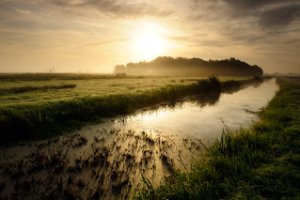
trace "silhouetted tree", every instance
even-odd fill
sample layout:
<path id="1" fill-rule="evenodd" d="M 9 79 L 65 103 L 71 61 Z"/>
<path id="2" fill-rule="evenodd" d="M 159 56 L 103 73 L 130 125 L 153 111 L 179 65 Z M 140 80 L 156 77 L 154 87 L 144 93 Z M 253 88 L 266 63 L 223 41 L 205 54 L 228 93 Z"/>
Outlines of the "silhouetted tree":
<path id="1" fill-rule="evenodd" d="M 173 76 L 171 75 L 180 76 L 209 76 L 213 75 L 218 76 L 260 76 L 263 74 L 263 70 L 259 66 L 255 65 L 250 65 L 233 57 L 223 60 L 212 60 L 206 61 L 202 59 L 198 58 L 190 58 L 176 57 L 178 58 L 170 57 L 157 57 L 157 58 L 149 62 L 128 63 L 126 66 L 122 65 L 117 65 L 115 68 L 115 73 L 125 73 L 128 75 L 164 75 Z"/>

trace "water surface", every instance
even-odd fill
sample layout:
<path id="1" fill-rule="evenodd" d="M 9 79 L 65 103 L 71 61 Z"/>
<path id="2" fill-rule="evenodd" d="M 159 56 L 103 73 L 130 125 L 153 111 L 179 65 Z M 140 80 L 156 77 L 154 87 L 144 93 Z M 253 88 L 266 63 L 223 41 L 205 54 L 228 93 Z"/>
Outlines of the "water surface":
<path id="1" fill-rule="evenodd" d="M 242 127 L 249 127 L 254 121 L 258 120 L 257 112 L 259 112 L 275 95 L 279 88 L 275 79 L 269 79 L 260 84 L 247 87 L 231 94 L 223 93 L 219 96 L 213 96 L 205 101 L 199 97 L 199 99 L 187 100 L 177 103 L 172 106 L 162 106 L 150 110 L 142 111 L 127 117 L 124 125 L 123 121 L 115 123 L 114 127 L 124 127 L 132 129 L 147 130 L 159 130 L 164 133 L 169 133 L 184 137 L 196 137 L 200 138 L 206 142 L 213 140 L 221 134 L 224 129 L 236 130 Z"/>

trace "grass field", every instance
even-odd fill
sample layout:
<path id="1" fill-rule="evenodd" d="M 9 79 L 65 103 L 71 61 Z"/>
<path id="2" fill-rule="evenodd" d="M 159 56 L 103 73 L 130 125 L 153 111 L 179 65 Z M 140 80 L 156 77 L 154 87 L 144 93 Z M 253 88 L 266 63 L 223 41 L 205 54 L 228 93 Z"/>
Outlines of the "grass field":
<path id="1" fill-rule="evenodd" d="M 199 80 L 206 78 L 207 77 L 122 77 L 89 75 L 55 74 L 57 75 L 45 74 L 6 75 L 0 74 L 0 107 L 7 106 L 12 106 L 22 104 L 36 104 L 59 101 L 63 101 L 81 98 L 105 96 L 125 94 L 140 94 L 150 90 L 152 90 L 171 85 L 186 85 L 195 83 Z M 8 92 L 17 88 L 25 88 L 48 87 L 50 88 L 47 90 L 30 90 L 20 93 Z M 219 79 L 223 81 L 231 79 L 237 80 L 247 79 L 248 77 L 224 77 Z M 75 87 L 66 87 L 62 90 L 54 87 L 66 85 L 69 86 L 73 85 Z"/>
<path id="2" fill-rule="evenodd" d="M 206 153 L 201 160 L 196 161 L 188 172 L 175 172 L 165 183 L 158 187 L 153 186 L 145 179 L 145 188 L 134 198 L 139 199 L 300 199 L 300 122 L 300 78 L 279 78 L 280 90 L 277 95 L 270 103 L 260 114 L 261 120 L 251 128 L 229 133 L 224 133 L 221 139 L 214 144 Z"/>
<path id="3" fill-rule="evenodd" d="M 20 81 L 16 80 L 11 81 L 5 80 L 0 82 L 0 106 L 7 106 L 19 104 L 27 104 L 51 102 L 63 100 L 69 100 L 77 98 L 93 97 L 98 96 L 107 96 L 121 94 L 132 94 L 141 93 L 145 91 L 150 90 L 169 85 L 184 85 L 194 83 L 200 78 L 189 78 L 118 78 L 97 79 L 75 80 L 44 80 L 36 81 L 24 80 Z M 76 87 L 70 88 L 65 88 L 64 90 L 50 89 L 46 91 L 36 90 L 29 91 L 25 93 L 7 93 L 1 94 L 1 90 L 9 91 L 11 89 L 15 88 L 30 87 L 57 86 L 60 85 L 76 85 Z"/>
<path id="4" fill-rule="evenodd" d="M 64 75 L 41 79 L 32 75 L 32 77 L 22 77 L 0 78 L 2 82 L 0 89 L 0 106 L 0 144 L 6 144 L 25 139 L 39 139 L 51 136 L 80 127 L 86 122 L 97 121 L 102 118 L 131 113 L 137 109 L 156 104 L 165 101 L 174 101 L 189 95 L 200 94 L 206 94 L 212 92 L 221 92 L 222 89 L 229 89 L 251 81 L 257 80 L 244 77 L 234 78 L 230 77 L 218 79 L 213 78 L 208 80 L 203 77 L 193 78 L 175 77 L 177 78 L 161 77 L 130 77 L 122 78 L 110 77 L 92 79 L 82 78 L 71 80 L 67 79 Z"/>

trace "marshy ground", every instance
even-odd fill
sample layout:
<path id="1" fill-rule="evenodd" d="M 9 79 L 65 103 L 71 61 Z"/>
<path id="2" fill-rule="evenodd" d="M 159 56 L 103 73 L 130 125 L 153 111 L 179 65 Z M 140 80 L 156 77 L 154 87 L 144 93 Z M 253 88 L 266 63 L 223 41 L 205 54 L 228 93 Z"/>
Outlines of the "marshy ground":
<path id="1" fill-rule="evenodd" d="M 78 132 L 73 134 L 58 137 L 40 142 L 28 143 L 7 149 L 1 151 L 1 167 L 0 171 L 1 179 L 1 198 L 16 199 L 126 199 L 136 189 L 141 188 L 143 183 L 143 178 L 148 180 L 157 185 L 166 177 L 173 173 L 175 169 L 185 170 L 189 167 L 188 163 L 193 159 L 197 158 L 201 151 L 206 148 L 201 140 L 194 138 L 182 138 L 153 131 L 149 132 L 132 130 L 116 129 L 109 130 L 104 128 L 94 127 L 90 127 L 82 132 Z"/>

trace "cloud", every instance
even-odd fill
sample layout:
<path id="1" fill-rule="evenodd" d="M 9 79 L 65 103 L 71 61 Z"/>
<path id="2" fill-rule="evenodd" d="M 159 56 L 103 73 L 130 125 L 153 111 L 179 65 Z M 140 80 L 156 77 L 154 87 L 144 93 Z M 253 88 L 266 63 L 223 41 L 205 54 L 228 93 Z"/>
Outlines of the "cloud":
<path id="1" fill-rule="evenodd" d="M 290 5 L 284 6 L 270 10 L 266 11 L 261 13 L 259 17 L 260 17 L 260 25 L 264 27 L 282 27 L 287 26 L 293 21 L 300 17 L 300 5 L 298 4 L 292 4 Z"/>
<path id="2" fill-rule="evenodd" d="M 300 18 L 300 4 L 298 0 L 243 0 L 192 0 L 190 1 L 202 6 L 206 4 L 216 6 L 210 8 L 214 9 L 209 11 L 216 13 L 215 16 L 221 16 L 229 20 L 242 21 L 247 22 L 244 20 L 250 18 L 256 20 L 256 24 L 263 28 L 271 29 L 276 28 L 282 28 L 286 27 L 296 20 Z"/>
<path id="3" fill-rule="evenodd" d="M 297 19 L 300 15 L 300 3 L 295 0 L 288 0 L 284 1 L 280 0 L 222 0 L 228 5 L 233 8 L 236 14 L 247 16 L 251 15 L 258 18 L 258 23 L 261 27 L 268 28 L 276 28 L 280 27 L 280 28 L 288 26 L 292 22 Z"/>
<path id="4" fill-rule="evenodd" d="M 174 12 L 168 9 L 162 7 L 164 6 L 158 6 L 161 4 L 151 4 L 141 1 L 134 1 L 110 0 L 48 0 L 47 2 L 62 8 L 75 9 L 93 9 L 97 10 L 102 13 L 106 14 L 112 17 L 131 17 L 144 16 L 142 15 L 149 16 L 156 16 L 161 17 L 170 15 Z"/>
<path id="5" fill-rule="evenodd" d="M 274 4 L 281 3 L 284 1 L 280 0 L 222 0 L 225 2 L 229 5 L 233 7 L 245 10 L 253 9 L 262 7 L 268 5 Z M 291 2 L 295 1 L 297 0 L 285 0 L 284 2 Z"/>
<path id="6" fill-rule="evenodd" d="M 15 29 L 42 30 L 40 29 L 49 30 L 59 30 L 64 29 L 68 30 L 73 29 L 84 31 L 88 29 L 83 24 L 91 22 L 92 23 L 99 23 L 99 20 L 108 20 L 111 18 L 138 18 L 146 16 L 147 17 L 165 17 L 170 15 L 174 12 L 166 8 L 168 4 L 164 4 L 165 8 L 158 0 L 154 4 L 150 4 L 141 0 L 130 1 L 118 0 L 30 0 L 26 1 L 10 0 L 0 0 L 0 25 L 1 29 Z"/>
<path id="7" fill-rule="evenodd" d="M 170 48 L 169 55 L 180 56 L 197 56 L 216 59 L 233 56 L 271 66 L 277 66 L 276 70 L 286 63 L 278 61 L 277 56 L 270 59 L 270 55 L 283 54 L 294 62 L 293 66 L 298 66 L 300 22 L 300 0 L 175 0 L 171 1 L 167 0 L 44 0 L 0 0 L 0 27 L 1 59 L 8 63 L 16 63 L 14 54 L 18 53 L 32 59 L 29 64 L 36 65 L 35 60 L 42 57 L 36 55 L 44 53 L 46 59 L 49 55 L 60 57 L 77 57 L 96 66 L 101 64 L 114 66 L 116 62 L 126 62 L 136 59 L 128 49 L 132 33 L 142 28 L 141 22 L 149 23 L 154 22 L 160 24 L 167 29 L 164 36 L 174 45 Z M 60 65 L 75 65 L 80 62 L 73 63 L 67 59 Z M 108 60 L 98 59 L 100 55 Z M 48 63 L 54 63 L 53 59 L 49 59 Z"/>

